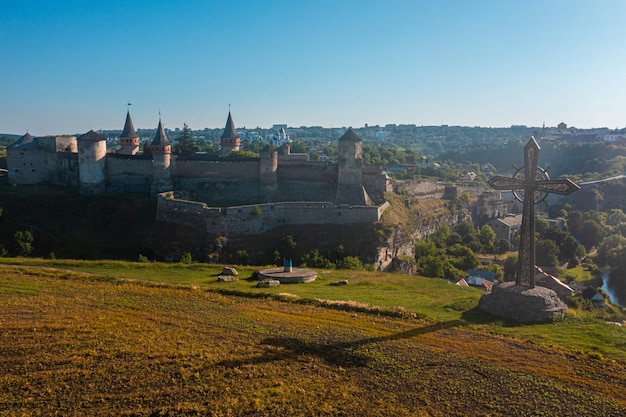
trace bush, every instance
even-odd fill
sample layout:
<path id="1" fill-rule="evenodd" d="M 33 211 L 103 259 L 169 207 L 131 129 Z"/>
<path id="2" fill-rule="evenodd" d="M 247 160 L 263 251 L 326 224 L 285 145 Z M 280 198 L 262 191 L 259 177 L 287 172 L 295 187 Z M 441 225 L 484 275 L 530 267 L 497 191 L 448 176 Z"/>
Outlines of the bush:
<path id="1" fill-rule="evenodd" d="M 14 248 L 16 256 L 21 256 L 25 257 L 30 255 L 33 250 L 33 243 L 34 239 L 32 233 L 29 231 L 18 231 L 13 235 L 14 241 Z"/>
<path id="2" fill-rule="evenodd" d="M 193 261 L 193 259 L 191 254 L 192 253 L 186 252 L 182 254 L 180 258 L 180 263 L 187 264 L 191 264 Z"/>

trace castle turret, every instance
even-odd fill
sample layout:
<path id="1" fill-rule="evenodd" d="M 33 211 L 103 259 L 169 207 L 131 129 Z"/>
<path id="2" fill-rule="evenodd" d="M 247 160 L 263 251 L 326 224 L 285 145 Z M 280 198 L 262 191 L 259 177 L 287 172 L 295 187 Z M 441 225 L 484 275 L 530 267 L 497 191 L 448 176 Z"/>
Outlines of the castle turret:
<path id="1" fill-rule="evenodd" d="M 362 153 L 362 141 L 360 137 L 350 129 L 338 140 L 338 173 L 337 184 L 336 203 L 340 204 L 363 205 L 368 205 L 372 204 L 371 200 L 364 189 L 362 168 L 363 164 Z"/>
<path id="2" fill-rule="evenodd" d="M 230 111 L 229 111 L 227 120 L 223 135 L 221 136 L 220 141 L 221 145 L 220 156 L 227 156 L 230 152 L 240 150 L 240 142 L 241 140 L 236 130 Z"/>
<path id="3" fill-rule="evenodd" d="M 159 122 L 155 136 L 149 147 L 152 154 L 153 162 L 153 177 L 151 189 L 151 193 L 154 194 L 173 189 L 170 170 L 171 158 L 171 146 L 164 131 L 161 119 L 159 119 Z"/>
<path id="4" fill-rule="evenodd" d="M 277 169 L 278 167 L 278 154 L 276 149 L 271 145 L 267 145 L 260 153 L 260 184 L 263 186 L 276 186 L 278 181 Z"/>
<path id="5" fill-rule="evenodd" d="M 78 153 L 79 177 L 79 191 L 84 194 L 98 194 L 106 192 L 106 178 L 105 174 L 106 162 L 106 139 L 91 129 L 89 132 L 81 136 L 77 139 Z"/>
<path id="6" fill-rule="evenodd" d="M 119 138 L 120 140 L 121 149 L 119 153 L 135 155 L 139 149 L 139 137 L 135 130 L 131 116 L 128 110 L 123 131 Z"/>

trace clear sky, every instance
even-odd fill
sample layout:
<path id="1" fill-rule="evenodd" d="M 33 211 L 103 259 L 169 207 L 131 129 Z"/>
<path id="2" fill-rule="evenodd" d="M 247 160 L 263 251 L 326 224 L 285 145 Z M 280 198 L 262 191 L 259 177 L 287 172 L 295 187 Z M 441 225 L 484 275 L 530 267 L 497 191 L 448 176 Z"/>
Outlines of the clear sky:
<path id="1" fill-rule="evenodd" d="M 554 126 L 562 121 L 580 128 L 626 126 L 626 1 L 622 0 L 370 0 L 222 0 L 28 1 L 0 0 L 0 132 L 35 135 L 84 133 L 91 129 L 122 129 L 128 101 L 136 128 L 156 128 L 160 110 L 165 126 L 172 129 L 186 123 L 193 129 L 224 127 L 230 104 L 236 127 L 270 127 L 274 124 L 338 127 L 398 123 L 423 125 L 508 126 L 514 124 Z"/>

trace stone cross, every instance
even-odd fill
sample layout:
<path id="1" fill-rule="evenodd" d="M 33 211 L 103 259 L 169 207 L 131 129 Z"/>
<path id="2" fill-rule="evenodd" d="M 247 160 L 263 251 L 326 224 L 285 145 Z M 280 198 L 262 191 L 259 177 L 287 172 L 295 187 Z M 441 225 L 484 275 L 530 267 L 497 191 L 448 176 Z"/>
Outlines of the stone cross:
<path id="1" fill-rule="evenodd" d="M 519 253 L 516 274 L 516 284 L 535 288 L 535 205 L 545 199 L 548 193 L 567 195 L 581 188 L 569 179 L 551 180 L 546 171 L 538 166 L 539 152 L 540 148 L 535 138 L 531 137 L 524 150 L 524 168 L 519 170 L 512 178 L 500 176 L 496 176 L 489 180 L 488 184 L 496 190 L 512 190 L 514 194 L 523 204 L 523 212 L 520 238 Z M 515 178 L 522 170 L 524 174 L 522 178 Z"/>

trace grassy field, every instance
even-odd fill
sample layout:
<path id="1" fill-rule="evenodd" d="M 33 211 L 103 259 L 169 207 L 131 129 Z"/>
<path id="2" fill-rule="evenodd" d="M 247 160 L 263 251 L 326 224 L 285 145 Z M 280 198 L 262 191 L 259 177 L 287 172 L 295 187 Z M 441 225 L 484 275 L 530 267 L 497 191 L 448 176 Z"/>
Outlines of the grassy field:
<path id="1" fill-rule="evenodd" d="M 481 293 L 434 279 L 359 271 L 320 271 L 320 278 L 313 283 L 259 289 L 248 279 L 255 270 L 240 267 L 240 282 L 217 283 L 221 267 L 204 265 L 0 259 L 0 415 L 92 415 L 337 416 L 528 416 L 626 416 L 626 330 L 579 311 L 571 311 L 564 321 L 546 325 L 522 326 L 495 320 L 473 310 Z M 347 278 L 349 285 L 338 287 L 329 284 Z"/>

